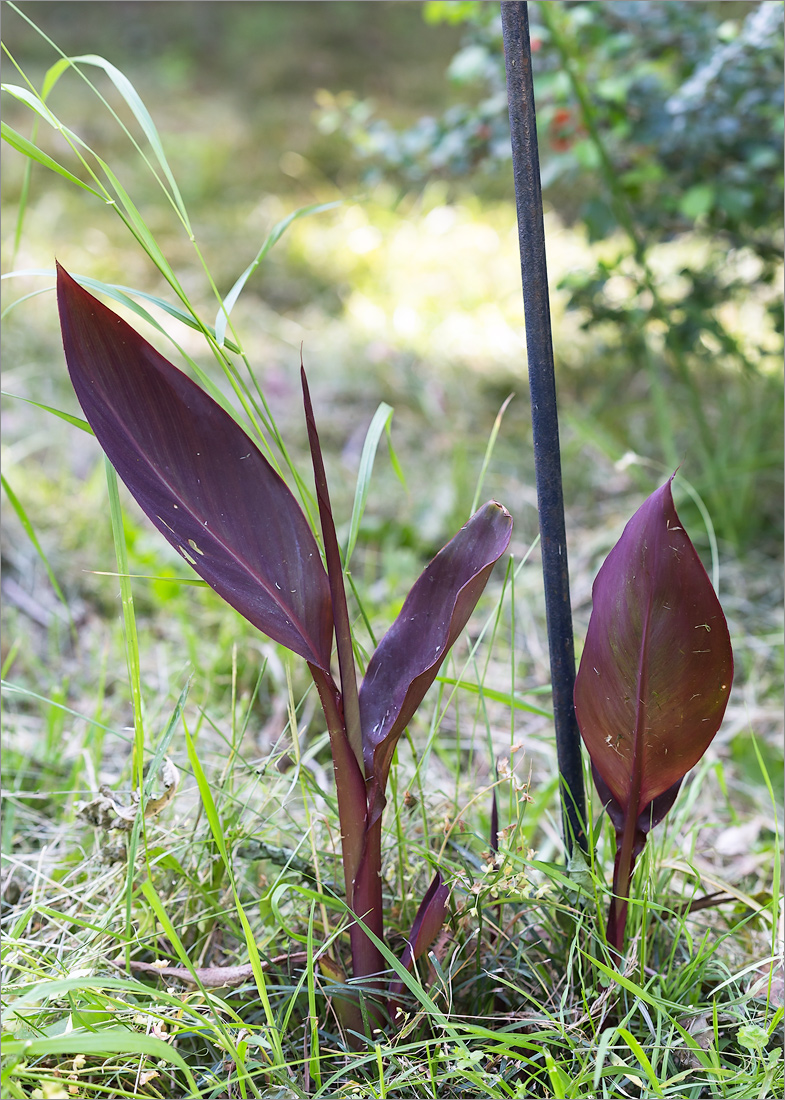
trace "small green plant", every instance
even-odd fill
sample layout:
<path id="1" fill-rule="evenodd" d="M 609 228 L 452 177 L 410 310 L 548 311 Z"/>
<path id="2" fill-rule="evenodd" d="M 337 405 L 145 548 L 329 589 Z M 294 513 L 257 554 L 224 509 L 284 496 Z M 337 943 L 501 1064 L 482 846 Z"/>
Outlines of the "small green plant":
<path id="1" fill-rule="evenodd" d="M 284 481 L 231 416 L 113 312 L 99 302 L 58 266 L 58 298 L 65 353 L 74 389 L 96 437 L 119 474 L 153 524 L 207 583 L 256 627 L 306 660 L 320 698 L 329 732 L 336 780 L 347 905 L 357 918 L 350 930 L 354 979 L 379 980 L 385 964 L 377 943 L 383 939 L 381 825 L 387 781 L 395 747 L 471 614 L 497 562 L 509 544 L 513 524 L 509 512 L 493 500 L 484 505 L 430 563 L 411 590 L 398 617 L 371 657 L 359 692 L 341 560 L 317 430 L 304 368 L 302 385 L 327 570 L 309 523 Z M 407 968 L 426 950 L 443 924 L 449 891 L 437 872 L 415 918 L 403 961 Z M 336 642 L 340 687 L 331 673 L 333 636 Z"/>
<path id="2" fill-rule="evenodd" d="M 695 549 L 680 522 L 672 498 L 671 479 L 649 497 L 631 519 L 597 575 L 593 588 L 593 609 L 575 687 L 575 705 L 581 733 L 592 760 L 593 779 L 616 831 L 617 845 L 607 939 L 617 955 L 622 953 L 633 867 L 645 845 L 648 831 L 660 822 L 673 805 L 685 774 L 700 760 L 720 726 L 729 697 L 733 672 L 733 659 L 727 625 L 717 597 Z"/>

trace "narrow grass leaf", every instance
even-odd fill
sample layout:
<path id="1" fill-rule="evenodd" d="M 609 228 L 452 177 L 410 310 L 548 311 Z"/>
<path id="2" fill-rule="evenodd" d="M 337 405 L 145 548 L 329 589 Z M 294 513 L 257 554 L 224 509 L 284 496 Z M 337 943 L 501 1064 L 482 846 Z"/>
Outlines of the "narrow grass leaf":
<path id="1" fill-rule="evenodd" d="M 635 1036 L 624 1027 L 619 1027 L 617 1030 L 618 1035 L 626 1042 L 629 1048 L 636 1058 L 647 1076 L 651 1089 L 656 1097 L 665 1097 L 649 1059 Z"/>
<path id="2" fill-rule="evenodd" d="M 144 781 L 143 770 L 145 737 L 144 728 L 141 681 L 141 668 L 131 582 L 128 575 L 128 562 L 126 542 L 116 474 L 109 461 L 105 459 L 105 470 L 107 482 L 112 530 L 118 567 L 123 621 L 123 632 L 134 721 L 132 764 L 133 783 L 142 795 Z M 135 874 L 136 852 L 144 820 L 142 815 L 137 815 L 129 839 L 125 891 L 125 938 L 126 962 L 130 957 L 130 945 L 132 941 L 132 908 Z"/>
<path id="3" fill-rule="evenodd" d="M 616 1032 L 615 1028 L 610 1027 L 603 1030 L 597 1043 L 595 1054 L 595 1062 L 593 1080 L 593 1088 L 595 1092 L 598 1090 L 600 1081 L 602 1076 L 604 1063 L 608 1050 L 616 1036 Z"/>
<path id="4" fill-rule="evenodd" d="M 9 303 L 0 313 L 0 320 L 3 320 L 10 312 L 23 303 L 41 295 L 49 292 L 50 288 L 41 288 L 24 295 L 23 295 Z"/>
<path id="5" fill-rule="evenodd" d="M 556 1063 L 551 1053 L 546 1050 L 545 1055 L 546 1066 L 551 1086 L 553 1091 L 552 1095 L 555 1100 L 570 1100 L 574 1095 L 572 1088 L 572 1083 L 570 1079 Z"/>
<path id="6" fill-rule="evenodd" d="M 500 429 L 504 413 L 515 394 L 510 394 L 503 403 L 495 419 L 488 441 L 470 510 L 470 514 L 474 514 L 478 506 L 486 473 L 489 465 Z"/>
<path id="7" fill-rule="evenodd" d="M 350 561 L 357 539 L 362 518 L 367 500 L 372 472 L 379 441 L 383 431 L 389 427 L 394 412 L 393 407 L 382 401 L 376 411 L 366 434 L 360 461 L 348 536 L 343 556 L 344 569 L 348 569 Z"/>
<path id="8" fill-rule="evenodd" d="M 201 580 L 194 578 L 187 578 L 171 576 L 163 576 L 140 574 L 125 574 L 132 579 L 142 579 L 153 582 L 162 582 L 188 586 L 208 588 L 209 586 L 206 581 Z M 102 576 L 108 576 L 119 577 L 120 573 L 98 570 L 90 570 L 91 575 Z"/>
<path id="9" fill-rule="evenodd" d="M 265 257 L 291 224 L 299 218 L 331 209 L 341 204 L 341 199 L 327 203 L 315 204 L 297 209 L 275 225 L 266 238 L 253 261 L 236 281 L 222 302 L 215 321 L 215 331 L 216 341 L 219 347 L 224 346 L 226 330 L 230 314 L 246 283 Z"/>
<path id="10" fill-rule="evenodd" d="M 38 402 L 31 399 L 8 393 L 7 391 L 0 391 L 1 395 L 18 400 L 23 401 L 51 414 L 80 429 L 91 435 L 95 435 L 92 429 L 85 420 L 50 406 Z"/>
<path id="11" fill-rule="evenodd" d="M 38 539 L 33 526 L 21 502 L 13 491 L 4 475 L 0 474 L 0 481 L 13 508 L 43 564 L 56 595 L 63 605 L 68 615 L 69 621 L 72 620 L 69 606 L 45 553 Z"/>
<path id="12" fill-rule="evenodd" d="M 37 93 L 26 88 L 4 82 L 0 87 L 2 91 L 6 92 L 18 100 L 24 103 L 52 127 L 57 130 L 62 130 L 62 125 L 56 117 L 43 102 Z"/>
<path id="13" fill-rule="evenodd" d="M 156 782 L 159 770 L 168 751 L 182 716 L 190 687 L 190 679 L 182 689 L 180 695 L 149 765 L 147 778 L 144 785 L 143 798 L 143 807 L 151 796 L 153 787 Z"/>
<path id="14" fill-rule="evenodd" d="M 168 916 L 151 880 L 147 878 L 141 885 L 141 892 L 148 902 L 163 930 L 173 947 L 183 966 L 188 970 L 197 986 L 204 992 L 204 988 L 200 979 L 177 932 Z"/>
<path id="15" fill-rule="evenodd" d="M 188 728 L 184 722 L 184 730 L 187 754 L 196 780 L 211 833 L 225 867 L 231 883 L 236 912 L 242 925 L 255 981 L 264 1010 L 270 1038 L 278 1065 L 284 1062 L 280 1041 L 280 1035 L 275 1024 L 275 1019 L 270 1002 L 262 963 L 251 927 L 235 886 L 233 871 L 229 859 L 224 832 L 209 784 Z"/>
<path id="16" fill-rule="evenodd" d="M 501 703 L 509 707 L 551 719 L 553 718 L 553 713 L 524 702 L 519 697 L 519 693 L 512 693 L 482 686 L 478 683 L 440 675 L 435 678 L 435 682 L 444 684 L 496 702 Z M 526 694 L 547 694 L 551 691 L 549 686 L 530 689 Z"/>
<path id="17" fill-rule="evenodd" d="M 167 337 L 180 349 L 170 335 L 147 310 L 136 303 L 135 298 L 143 299 L 192 329 L 213 336 L 214 332 L 210 327 L 195 319 L 193 315 L 160 297 L 138 289 L 118 284 L 107 283 L 103 281 L 79 274 L 72 274 L 72 278 L 81 286 L 96 293 L 101 293 L 124 306 Z M 56 278 L 57 272 L 52 269 L 21 269 L 3 274 L 1 279 L 39 277 Z M 45 288 L 17 300 L 4 311 L 35 295 L 48 292 L 51 288 Z M 234 344 L 227 341 L 226 346 L 232 352 L 239 353 L 240 349 Z M 213 391 L 216 400 L 220 400 L 220 391 L 215 387 Z"/>
<path id="18" fill-rule="evenodd" d="M 12 147 L 31 160 L 38 163 L 92 194 L 103 202 L 106 202 L 106 196 L 80 179 L 3 121 L 0 125 L 0 133 L 3 139 Z"/>
<path id="19" fill-rule="evenodd" d="M 167 281 L 175 290 L 183 302 L 188 300 L 175 274 L 137 208 L 115 174 L 103 159 L 93 154 L 110 183 L 121 204 L 122 210 L 118 206 L 118 211 L 123 214 L 125 223 L 132 232 L 140 245 Z"/>
<path id="20" fill-rule="evenodd" d="M 87 64 L 101 69 L 105 72 L 127 104 L 143 131 L 170 186 L 173 199 L 186 227 L 190 231 L 188 215 L 178 187 L 170 168 L 156 127 L 147 109 L 130 80 L 118 69 L 104 58 L 97 55 L 78 55 L 69 59 L 71 63 Z"/>
<path id="21" fill-rule="evenodd" d="M 318 1090 L 321 1086 L 321 1076 L 319 1030 L 319 1020 L 316 1005 L 314 966 L 315 962 L 314 928 L 315 900 L 310 907 L 307 941 L 308 960 L 306 969 L 309 1021 L 309 1049 L 308 1060 L 309 1072 L 316 1084 Z"/>
<path id="22" fill-rule="evenodd" d="M 49 68 L 44 77 L 41 87 L 41 99 L 45 101 L 57 82 L 64 73 L 72 67 L 70 58 L 62 57 Z"/>
<path id="23" fill-rule="evenodd" d="M 171 1045 L 153 1035 L 141 1034 L 125 1028 L 113 1027 L 96 1033 L 75 1031 L 56 1037 L 3 1041 L 3 1057 L 23 1056 L 28 1059 L 37 1058 L 47 1058 L 58 1054 L 107 1056 L 111 1054 L 144 1055 L 177 1066 L 186 1078 L 190 1091 L 189 1096 L 196 1098 L 203 1096 L 186 1061 Z"/>
<path id="24" fill-rule="evenodd" d="M 671 1013 L 683 1013 L 683 1006 L 656 997 L 636 983 L 592 956 L 587 952 L 579 948 L 589 962 L 614 982 L 631 993 L 659 1013 L 665 1015 L 669 1022 L 679 1033 L 684 1041 L 694 1053 L 703 1069 L 710 1071 L 714 1068 L 710 1058 L 699 1044 Z"/>
<path id="25" fill-rule="evenodd" d="M 119 575 L 126 655 L 134 719 L 134 774 L 141 795 L 143 785 L 143 774 L 144 732 L 140 659 L 132 590 L 128 565 L 127 548 L 116 474 L 114 469 L 107 460 L 105 466 L 109 498 L 111 523 Z"/>

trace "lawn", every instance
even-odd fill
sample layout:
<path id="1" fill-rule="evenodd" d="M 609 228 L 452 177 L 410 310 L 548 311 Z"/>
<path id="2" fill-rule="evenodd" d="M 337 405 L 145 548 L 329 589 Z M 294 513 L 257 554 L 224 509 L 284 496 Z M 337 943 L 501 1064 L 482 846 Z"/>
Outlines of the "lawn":
<path id="1" fill-rule="evenodd" d="M 461 39 L 460 27 L 422 23 L 420 4 L 5 4 L 6 83 L 38 88 L 59 54 L 24 21 L 32 18 L 67 55 L 103 55 L 127 75 L 149 111 L 183 202 L 170 202 L 149 167 L 163 171 L 120 89 L 90 63 L 62 75 L 45 102 L 121 179 L 149 236 L 136 241 L 116 208 L 67 179 L 7 148 L 3 168 L 3 818 L 3 1093 L 8 1096 L 737 1097 L 781 1095 L 783 1002 L 780 849 L 782 807 L 781 347 L 764 284 L 726 306 L 721 321 L 755 366 L 747 372 L 725 361 L 691 363 L 690 388 L 713 439 L 708 465 L 681 386 L 667 371 L 665 338 L 652 347 L 680 464 L 675 504 L 716 588 L 731 631 L 736 677 L 722 727 L 639 860 L 624 961 L 617 968 L 603 939 L 616 840 L 591 783 L 590 862 L 566 861 L 562 841 L 512 181 L 428 179 L 417 187 L 361 172 L 344 137 L 319 123 L 347 89 L 371 97 L 397 126 L 450 107 L 457 93 L 442 76 Z M 195 364 L 250 431 L 249 409 L 264 408 L 270 452 L 314 504 L 299 380 L 300 352 L 309 376 L 341 545 L 361 487 L 369 488 L 351 563 L 351 607 L 361 663 L 393 620 L 422 568 L 485 499 L 501 500 L 515 519 L 512 539 L 467 627 L 400 743 L 392 765 L 382 851 L 389 963 L 398 958 L 436 866 L 451 889 L 447 922 L 401 995 L 405 1018 L 361 1041 L 346 1035 L 340 1002 L 352 994 L 338 818 L 328 735 L 304 663 L 251 626 L 195 578 L 120 484 L 118 498 L 95 439 L 60 414 L 82 417 L 65 367 L 54 294 L 54 256 L 71 272 L 135 293 L 108 303 L 177 365 Z M 598 240 L 561 205 L 545 205 L 576 653 L 584 647 L 595 575 L 634 510 L 671 475 L 651 372 L 609 324 L 585 329 L 581 311 L 568 308 L 570 280 L 624 249 L 618 232 Z M 202 334 L 138 293 L 181 307 L 214 326 L 219 304 L 281 219 L 311 204 L 326 208 L 294 219 L 248 281 L 230 315 L 234 388 Z M 649 260 L 676 311 L 684 267 L 699 264 L 713 243 L 697 230 L 651 246 Z M 84 182 L 89 178 L 64 137 L 9 93 L 3 119 Z M 362 461 L 369 426 L 392 409 L 371 473 Z M 184 295 L 179 304 L 154 255 L 169 264 Z M 135 808 L 142 764 L 148 812 Z M 630 284 L 617 274 L 614 292 L 622 302 Z"/>

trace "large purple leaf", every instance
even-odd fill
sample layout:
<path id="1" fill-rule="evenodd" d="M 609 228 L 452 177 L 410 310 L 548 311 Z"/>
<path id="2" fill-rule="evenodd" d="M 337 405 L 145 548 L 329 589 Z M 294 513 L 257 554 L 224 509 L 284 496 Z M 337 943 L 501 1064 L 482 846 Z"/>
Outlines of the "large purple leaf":
<path id="1" fill-rule="evenodd" d="M 595 783 L 616 831 L 617 849 L 614 871 L 614 897 L 610 907 L 607 940 L 617 955 L 622 951 L 632 874 L 636 859 L 644 848 L 649 830 L 665 816 L 675 800 L 683 776 L 701 758 L 719 728 L 729 695 L 733 673 L 733 661 L 727 625 L 718 600 L 698 556 L 680 522 L 673 503 L 670 478 L 636 512 L 600 570 L 593 586 L 593 608 L 575 687 L 575 705 L 579 726 L 592 760 Z"/>
<path id="2" fill-rule="evenodd" d="M 494 500 L 481 508 L 428 565 L 411 590 L 397 619 L 381 641 L 369 662 L 359 695 L 366 773 L 382 796 L 396 743 L 434 680 L 450 648 L 469 619 L 497 561 L 509 545 L 513 521 L 508 511 Z"/>
<path id="3" fill-rule="evenodd" d="M 629 808 L 636 818 L 655 799 L 674 785 L 703 755 L 721 723 L 731 688 L 733 661 L 727 625 L 718 600 L 698 556 L 675 512 L 669 480 L 641 505 L 601 568 L 593 585 L 593 608 L 575 687 L 576 712 L 580 729 L 593 763 L 625 817 Z"/>
<path id="4" fill-rule="evenodd" d="M 63 341 L 71 379 L 85 415 L 112 464 L 153 524 L 207 583 L 257 628 L 323 670 L 329 670 L 332 639 L 332 612 L 328 581 L 310 525 L 285 483 L 235 421 L 197 385 L 164 358 L 131 327 L 81 287 L 58 264 L 58 298 Z"/>

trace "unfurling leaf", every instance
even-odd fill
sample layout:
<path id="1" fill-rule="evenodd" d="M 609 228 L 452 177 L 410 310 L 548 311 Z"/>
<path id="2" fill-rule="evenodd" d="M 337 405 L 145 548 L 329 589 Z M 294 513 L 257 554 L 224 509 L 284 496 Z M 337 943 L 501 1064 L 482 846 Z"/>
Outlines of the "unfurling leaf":
<path id="1" fill-rule="evenodd" d="M 161 355 L 130 326 L 81 287 L 58 264 L 58 300 L 65 353 L 73 386 L 87 419 L 113 466 L 154 525 L 209 585 L 258 629 L 322 669 L 329 670 L 332 635 L 332 613 L 328 581 L 310 525 L 285 483 L 238 424 L 196 384 Z"/>
<path id="2" fill-rule="evenodd" d="M 435 678 L 450 649 L 470 617 L 496 563 L 509 544 L 513 519 L 504 507 L 492 500 L 482 507 L 427 566 L 411 590 L 395 622 L 380 643 L 369 662 L 359 695 L 363 745 L 368 792 L 368 813 L 363 851 L 356 875 L 352 896 L 354 912 L 364 918 L 375 933 L 380 935 L 382 902 L 381 879 L 381 818 L 385 803 L 384 791 L 395 746 Z"/>
<path id="3" fill-rule="evenodd" d="M 481 508 L 427 566 L 409 593 L 400 613 L 371 658 L 360 691 L 360 705 L 366 773 L 383 793 L 395 745 L 433 682 L 449 650 L 468 621 L 496 563 L 509 544 L 513 521 L 508 511 L 494 500 Z"/>
<path id="4" fill-rule="evenodd" d="M 414 920 L 401 963 L 409 971 L 414 963 L 431 945 L 443 926 L 450 892 L 448 886 L 442 882 L 441 874 L 437 872 L 421 902 Z M 390 987 L 390 1014 L 394 1018 L 397 999 L 403 991 L 404 983 L 400 980 L 395 980 Z"/>
<path id="5" fill-rule="evenodd" d="M 613 888 L 621 904 L 612 908 L 608 939 L 621 950 L 631 872 L 649 831 L 670 809 L 684 774 L 700 760 L 720 726 L 729 695 L 733 673 L 733 661 L 727 625 L 718 600 L 698 556 L 678 518 L 671 493 L 671 479 L 644 502 L 599 571 L 593 587 L 593 608 L 575 687 L 575 705 L 580 730 L 592 760 L 597 786 L 616 829 L 618 848 Z"/>

